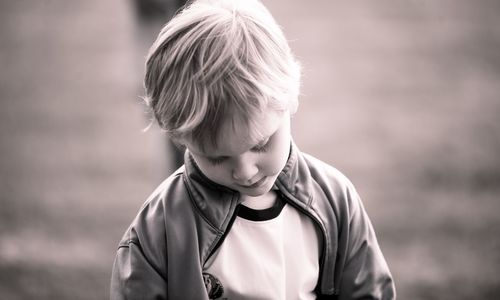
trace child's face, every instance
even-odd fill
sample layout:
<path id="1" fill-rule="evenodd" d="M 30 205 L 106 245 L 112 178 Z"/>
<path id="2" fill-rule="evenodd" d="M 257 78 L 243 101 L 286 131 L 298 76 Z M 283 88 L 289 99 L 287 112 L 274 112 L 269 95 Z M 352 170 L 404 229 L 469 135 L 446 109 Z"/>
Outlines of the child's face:
<path id="1" fill-rule="evenodd" d="M 211 180 L 239 192 L 244 195 L 254 197 L 261 196 L 270 191 L 276 179 L 286 163 L 290 148 L 290 112 L 278 112 L 270 110 L 257 118 L 255 124 L 257 131 L 263 135 L 262 139 L 252 140 L 246 126 L 235 124 L 228 122 L 222 129 L 220 143 L 216 149 L 208 149 L 203 152 L 192 143 L 186 143 L 187 147 L 192 154 L 201 171 Z"/>

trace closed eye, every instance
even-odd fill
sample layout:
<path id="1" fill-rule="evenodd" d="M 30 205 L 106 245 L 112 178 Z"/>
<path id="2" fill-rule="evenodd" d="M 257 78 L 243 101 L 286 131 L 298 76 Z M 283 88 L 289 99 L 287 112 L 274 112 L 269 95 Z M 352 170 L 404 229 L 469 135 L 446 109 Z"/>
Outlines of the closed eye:
<path id="1" fill-rule="evenodd" d="M 258 152 L 256 153 L 266 152 L 268 150 L 270 142 L 270 138 L 268 138 L 268 139 L 256 146 L 251 149 L 252 152 Z"/>
<path id="2" fill-rule="evenodd" d="M 271 143 L 271 138 L 273 137 L 268 138 L 257 145 L 250 149 L 250 151 L 257 153 L 262 153 L 267 151 Z M 211 163 L 212 165 L 216 166 L 221 164 L 230 158 L 226 156 L 221 156 L 219 157 L 206 157 L 207 161 Z"/>
<path id="3" fill-rule="evenodd" d="M 221 157 L 213 158 L 207 157 L 207 160 L 213 165 L 218 165 L 222 164 L 226 159 L 227 161 L 227 157 Z"/>

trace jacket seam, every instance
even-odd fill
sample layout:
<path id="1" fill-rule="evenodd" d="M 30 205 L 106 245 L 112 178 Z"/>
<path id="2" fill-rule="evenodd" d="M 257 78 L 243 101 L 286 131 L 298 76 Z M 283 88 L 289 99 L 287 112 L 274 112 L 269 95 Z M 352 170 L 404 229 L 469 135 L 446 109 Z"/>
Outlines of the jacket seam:
<path id="1" fill-rule="evenodd" d="M 140 247 L 140 243 L 135 241 L 136 240 L 130 239 L 127 240 L 123 242 L 118 245 L 118 249 L 123 248 L 130 248 L 130 244 L 134 244 L 136 246 Z"/>

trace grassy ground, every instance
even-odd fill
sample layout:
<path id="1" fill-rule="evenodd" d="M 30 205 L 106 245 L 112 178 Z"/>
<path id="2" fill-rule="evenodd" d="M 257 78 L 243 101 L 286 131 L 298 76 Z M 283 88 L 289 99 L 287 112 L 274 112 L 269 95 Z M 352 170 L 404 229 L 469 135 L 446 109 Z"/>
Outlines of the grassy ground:
<path id="1" fill-rule="evenodd" d="M 500 281 L 497 274 L 500 264 L 500 122 L 500 91 L 497 86 L 500 73 L 498 4 L 492 1 L 417 1 L 403 2 L 385 0 L 354 4 L 334 1 L 315 1 L 313 6 L 303 1 L 266 0 L 269 7 L 283 27 L 304 69 L 303 91 L 300 110 L 293 120 L 294 137 L 299 147 L 335 165 L 352 179 L 361 194 L 377 231 L 381 245 L 396 279 L 400 299 L 494 299 L 500 297 Z M 139 101 L 142 57 L 149 39 L 149 27 L 137 26 L 131 8 L 123 1 L 19 1 L 0 1 L 0 100 L 0 295 L 0 299 L 102 299 L 107 297 L 109 279 L 116 243 L 144 199 L 169 171 L 161 135 L 157 131 L 141 132 L 147 122 Z"/>

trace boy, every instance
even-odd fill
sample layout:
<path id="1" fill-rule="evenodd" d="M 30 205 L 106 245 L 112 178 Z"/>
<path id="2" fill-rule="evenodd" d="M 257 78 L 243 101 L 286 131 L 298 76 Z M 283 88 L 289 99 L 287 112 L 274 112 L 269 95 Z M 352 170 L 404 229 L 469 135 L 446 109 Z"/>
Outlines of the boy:
<path id="1" fill-rule="evenodd" d="M 146 202 L 120 242 L 113 270 L 111 289 L 111 299 L 395 299 L 395 293 L 393 281 L 364 208 L 352 184 L 337 170 L 314 158 L 300 152 L 290 138 L 290 115 L 297 110 L 300 72 L 282 32 L 267 10 L 255 0 L 229 1 L 194 1 L 164 27 L 151 49 L 147 60 L 145 81 L 146 99 L 159 125 L 178 143 L 187 148 L 183 166 L 161 184 Z"/>

